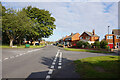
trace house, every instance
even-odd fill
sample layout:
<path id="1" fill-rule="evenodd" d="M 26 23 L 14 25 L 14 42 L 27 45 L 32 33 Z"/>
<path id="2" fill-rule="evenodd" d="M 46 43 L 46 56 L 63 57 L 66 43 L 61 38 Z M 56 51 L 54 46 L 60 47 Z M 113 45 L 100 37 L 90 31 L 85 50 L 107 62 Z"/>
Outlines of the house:
<path id="1" fill-rule="evenodd" d="M 96 42 L 94 41 L 99 41 L 99 36 L 95 34 L 95 30 L 93 30 L 93 32 L 84 31 L 80 36 L 79 39 L 80 41 L 84 41 L 90 43 L 90 44 Z"/>
<path id="2" fill-rule="evenodd" d="M 76 46 L 77 41 L 79 41 L 79 38 L 80 34 L 78 33 L 73 33 L 75 34 L 71 33 L 71 35 L 65 37 L 64 40 L 64 46 L 73 47 L 71 46 Z"/>
<path id="3" fill-rule="evenodd" d="M 67 35 L 61 39 L 58 40 L 59 44 L 65 45 L 64 44 L 65 40 L 68 36 Z"/>
<path id="4" fill-rule="evenodd" d="M 112 32 L 112 34 L 107 34 L 105 35 L 105 39 L 108 43 L 108 46 L 112 49 L 113 48 L 117 49 L 115 48 L 119 48 L 120 50 L 120 29 L 113 29 Z"/>

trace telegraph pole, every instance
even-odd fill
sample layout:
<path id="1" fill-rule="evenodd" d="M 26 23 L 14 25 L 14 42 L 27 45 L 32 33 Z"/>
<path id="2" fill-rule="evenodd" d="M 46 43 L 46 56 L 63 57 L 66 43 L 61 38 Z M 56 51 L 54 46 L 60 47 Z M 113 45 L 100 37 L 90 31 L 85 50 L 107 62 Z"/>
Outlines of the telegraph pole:
<path id="1" fill-rule="evenodd" d="M 110 47 L 109 44 L 109 27 L 111 26 L 108 26 L 108 48 Z M 109 50 L 110 49 L 108 49 L 108 50 Z"/>

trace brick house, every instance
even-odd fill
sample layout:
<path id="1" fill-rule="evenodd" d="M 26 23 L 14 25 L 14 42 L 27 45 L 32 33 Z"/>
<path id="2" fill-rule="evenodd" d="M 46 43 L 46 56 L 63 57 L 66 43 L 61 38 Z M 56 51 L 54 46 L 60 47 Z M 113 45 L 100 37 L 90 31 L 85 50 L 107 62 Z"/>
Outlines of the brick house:
<path id="1" fill-rule="evenodd" d="M 111 49 L 114 48 L 119 48 L 120 50 L 120 29 L 113 29 L 112 32 L 113 33 L 108 35 L 108 34 L 105 35 L 105 39 L 108 43 L 108 45 Z"/>
<path id="2" fill-rule="evenodd" d="M 73 47 L 71 46 L 76 46 L 77 41 L 79 41 L 79 38 L 80 34 L 78 33 L 73 33 L 75 34 L 71 33 L 71 35 L 70 35 L 65 38 L 64 39 L 64 46 Z"/>
<path id="3" fill-rule="evenodd" d="M 90 43 L 90 44 L 96 42 L 94 41 L 99 41 L 99 36 L 95 34 L 95 30 L 92 31 L 94 32 L 90 32 L 86 31 L 81 34 L 79 38 L 80 41 L 84 41 Z"/>

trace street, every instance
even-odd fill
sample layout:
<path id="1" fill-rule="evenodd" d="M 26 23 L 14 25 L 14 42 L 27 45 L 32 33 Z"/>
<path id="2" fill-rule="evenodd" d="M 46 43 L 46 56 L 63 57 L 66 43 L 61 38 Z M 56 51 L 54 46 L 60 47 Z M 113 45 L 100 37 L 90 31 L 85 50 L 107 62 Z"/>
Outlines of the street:
<path id="1" fill-rule="evenodd" d="M 15 49 L 2 49 L 2 77 L 5 78 L 24 78 L 23 80 L 27 78 L 29 80 L 29 78 L 39 78 L 49 80 L 51 78 L 80 78 L 80 77 L 75 71 L 75 67 L 73 61 L 79 59 L 88 57 L 101 56 L 105 56 L 109 54 L 90 53 L 88 52 L 83 52 L 65 51 L 64 49 L 60 48 L 57 47 L 52 45 L 49 45 L 43 48 L 35 48 Z"/>

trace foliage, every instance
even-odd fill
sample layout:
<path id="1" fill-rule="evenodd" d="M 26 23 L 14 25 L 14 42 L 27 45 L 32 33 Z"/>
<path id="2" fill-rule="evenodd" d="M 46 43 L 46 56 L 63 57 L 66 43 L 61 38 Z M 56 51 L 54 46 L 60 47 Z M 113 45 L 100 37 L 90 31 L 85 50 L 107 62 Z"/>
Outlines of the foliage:
<path id="1" fill-rule="evenodd" d="M 19 43 L 20 43 L 20 45 L 23 40 L 23 38 L 27 38 L 27 40 L 36 40 L 40 39 L 44 37 L 44 38 L 48 37 L 53 34 L 53 30 L 55 29 L 54 21 L 55 23 L 55 18 L 51 17 L 51 13 L 48 12 L 50 11 L 42 10 L 41 10 L 37 8 L 29 6 L 26 8 L 21 9 L 23 10 L 18 10 L 18 11 L 8 8 L 10 9 L 7 9 L 3 6 L 1 4 L 2 8 L 2 31 L 3 35 L 2 37 L 5 42 L 6 43 L 10 42 L 10 46 L 14 45 L 13 44 L 13 41 L 16 40 L 18 44 Z M 9 38 L 9 42 L 8 40 Z"/>
<path id="2" fill-rule="evenodd" d="M 108 42 L 104 40 L 103 39 L 100 43 L 100 47 L 104 49 L 107 49 L 108 47 L 107 48 Z"/>
<path id="3" fill-rule="evenodd" d="M 94 45 L 96 48 L 100 48 L 100 42 L 99 41 L 95 41 L 94 44 Z"/>
<path id="4" fill-rule="evenodd" d="M 34 7 L 28 6 L 27 8 L 23 8 L 23 12 L 24 10 L 26 12 L 28 17 L 34 22 L 34 26 L 31 28 L 36 31 L 37 34 L 32 33 L 28 36 L 31 38 L 31 37 L 35 40 L 39 39 L 37 38 L 42 38 L 42 37 L 46 38 L 53 34 L 53 30 L 55 29 L 54 21 L 55 23 L 55 18 L 51 17 L 51 13 L 48 12 L 50 11 L 45 10 L 41 10 L 41 9 Z"/>
<path id="5" fill-rule="evenodd" d="M 70 51 L 74 51 L 85 52 L 98 53 L 114 53 L 112 52 L 99 50 L 92 50 L 84 49 L 80 49 L 68 48 L 64 48 L 65 50 Z"/>
<path id="6" fill-rule="evenodd" d="M 90 44 L 87 42 L 82 41 L 78 41 L 76 45 L 77 45 L 78 48 L 83 48 L 81 47 L 87 48 L 85 47 L 90 47 Z"/>
<path id="7" fill-rule="evenodd" d="M 82 46 L 84 42 L 82 41 L 78 41 L 76 45 L 77 45 L 78 48 L 82 48 Z"/>

